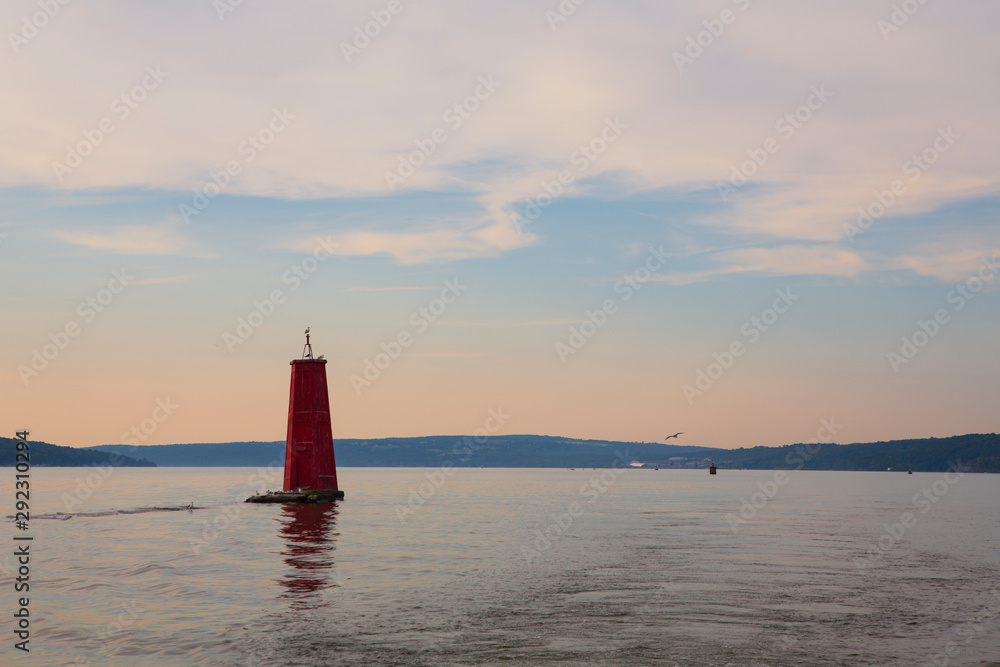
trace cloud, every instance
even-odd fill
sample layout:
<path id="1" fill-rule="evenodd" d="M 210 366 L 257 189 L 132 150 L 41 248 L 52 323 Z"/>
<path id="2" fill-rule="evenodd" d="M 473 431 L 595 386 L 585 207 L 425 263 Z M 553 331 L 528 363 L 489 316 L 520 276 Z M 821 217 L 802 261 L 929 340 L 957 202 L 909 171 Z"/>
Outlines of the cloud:
<path id="1" fill-rule="evenodd" d="M 536 327 L 561 326 L 577 324 L 585 320 L 573 320 L 558 319 L 554 320 L 545 320 L 514 322 L 486 322 L 464 321 L 438 321 L 435 326 L 450 327 L 514 327 L 518 328 L 523 327 Z"/>
<path id="2" fill-rule="evenodd" d="M 390 287 L 358 287 L 346 288 L 341 291 L 345 292 L 375 292 L 398 291 L 430 291 L 440 288 L 413 286 L 394 286 Z"/>
<path id="3" fill-rule="evenodd" d="M 338 247 L 337 254 L 361 256 L 391 256 L 397 263 L 405 265 L 449 261 L 488 256 L 498 256 L 501 252 L 530 244 L 532 237 L 518 235 L 514 227 L 507 220 L 472 224 L 456 222 L 438 229 L 423 227 L 405 231 L 368 231 L 362 229 L 325 233 Z M 300 238 L 286 245 L 290 249 L 309 253 L 316 242 L 310 238 Z"/>
<path id="4" fill-rule="evenodd" d="M 457 359 L 482 358 L 490 355 L 484 352 L 462 351 L 442 351 L 438 352 L 418 353 L 405 353 L 401 356 L 412 358 L 447 359 L 452 358 Z"/>
<path id="5" fill-rule="evenodd" d="M 907 187 L 890 214 L 929 212 L 961 197 L 998 192 L 994 158 L 1000 148 L 995 112 L 1000 100 L 989 58 L 994 38 L 987 28 L 1000 19 L 996 3 L 970 2 L 962 13 L 931 3 L 888 40 L 875 26 L 888 12 L 862 0 L 804 6 L 791 0 L 749 4 L 683 73 L 672 58 L 717 15 L 698 2 L 587 4 L 553 31 L 541 6 L 530 0 L 511 0 L 499 8 L 455 0 L 410 5 L 349 63 L 337 46 L 372 18 L 368 10 L 342 3 L 242 4 L 222 22 L 202 0 L 177 0 L 167 8 L 115 0 L 94 0 L 83 10 L 68 8 L 15 58 L 0 61 L 9 103 L 0 108 L 0 124 L 7 129 L 0 153 L 0 186 L 27 184 L 69 189 L 145 187 L 189 193 L 234 159 L 241 166 L 225 193 L 295 198 L 391 196 L 385 176 L 439 128 L 447 134 L 400 189 L 443 196 L 459 187 L 477 198 L 488 219 L 470 218 L 457 228 L 451 219 L 404 231 L 360 229 L 340 236 L 346 254 L 387 254 L 403 265 L 494 256 L 538 241 L 512 234 L 510 215 L 572 164 L 571 155 L 597 138 L 607 118 L 620 117 L 629 128 L 564 189 L 562 199 L 591 194 L 596 181 L 611 198 L 660 189 L 711 194 L 772 137 L 780 142 L 737 193 L 698 216 L 698 224 L 742 235 L 765 235 L 777 243 L 835 241 L 873 194 L 905 176 L 904 163 L 932 146 L 939 128 L 951 125 L 962 138 Z M 116 127 L 61 184 L 51 166 L 107 116 Z M 145 67 L 159 65 L 170 75 L 126 118 L 115 118 L 111 105 L 141 81 Z M 76 234 L 71 242 L 121 252 L 171 251 L 168 239 L 112 239 Z M 275 108 L 287 108 L 294 120 L 251 159 L 240 147 L 265 127 Z M 815 86 L 827 86 L 834 96 L 787 135 L 777 125 L 803 106 Z M 448 111 L 474 94 L 481 76 L 492 76 L 502 84 L 457 123 L 446 121 Z M 834 271 L 850 265 L 823 255 Z M 546 235 L 543 215 L 530 232 Z M 787 271 L 800 270 L 790 252 Z M 747 260 L 746 271 L 766 271 Z"/>
<path id="6" fill-rule="evenodd" d="M 187 274 L 189 275 L 183 275 L 146 279 L 137 281 L 135 284 L 140 285 L 147 285 L 170 284 L 182 282 L 189 280 L 195 277 L 194 275 Z"/>
<path id="7" fill-rule="evenodd" d="M 149 255 L 191 255 L 187 242 L 179 234 L 178 224 L 169 223 L 156 225 L 135 225 L 121 226 L 105 232 L 68 230 L 58 230 L 51 233 L 51 237 L 62 242 L 102 252 L 114 254 Z"/>
<path id="8" fill-rule="evenodd" d="M 1000 246 L 972 248 L 968 247 L 928 247 L 917 249 L 916 253 L 900 256 L 893 261 L 893 268 L 909 270 L 918 275 L 936 278 L 944 281 L 957 283 L 974 277 L 984 264 L 984 260 L 991 260 L 993 264 L 987 265 L 986 271 L 992 273 L 988 266 L 996 265 L 996 259 L 1000 251 Z"/>
<path id="9" fill-rule="evenodd" d="M 785 245 L 768 248 L 746 248 L 713 253 L 708 256 L 708 261 L 716 266 L 705 270 L 656 275 L 653 280 L 678 285 L 708 281 L 735 274 L 755 274 L 769 276 L 808 275 L 827 275 L 853 278 L 871 268 L 870 264 L 857 253 L 832 244 L 814 245 Z"/>

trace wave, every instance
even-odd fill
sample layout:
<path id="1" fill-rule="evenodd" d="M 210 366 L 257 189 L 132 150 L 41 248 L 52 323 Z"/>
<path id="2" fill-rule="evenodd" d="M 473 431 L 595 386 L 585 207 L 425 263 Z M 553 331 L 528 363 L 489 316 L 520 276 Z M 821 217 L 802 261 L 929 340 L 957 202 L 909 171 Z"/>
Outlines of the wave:
<path id="1" fill-rule="evenodd" d="M 43 519 L 66 520 L 76 517 L 97 517 L 158 512 L 192 511 L 207 508 L 196 506 L 192 503 L 184 506 L 165 506 L 142 507 L 127 509 L 113 509 L 101 511 L 89 512 L 77 512 L 71 513 L 59 512 L 33 515 L 31 519 Z M 13 521 L 15 517 L 11 515 L 6 515 L 7 520 Z"/>

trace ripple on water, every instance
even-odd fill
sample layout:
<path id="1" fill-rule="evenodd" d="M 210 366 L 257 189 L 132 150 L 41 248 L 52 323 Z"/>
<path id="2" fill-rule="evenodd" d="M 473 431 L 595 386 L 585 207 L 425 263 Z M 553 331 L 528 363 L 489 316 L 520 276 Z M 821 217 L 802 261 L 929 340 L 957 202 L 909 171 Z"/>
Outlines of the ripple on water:
<path id="1" fill-rule="evenodd" d="M 246 507 L 209 541 L 204 530 L 216 512 L 148 512 L 41 522 L 37 525 L 38 639 L 57 663 L 70 663 L 79 656 L 110 667 L 197 665 L 624 665 L 773 667 L 924 664 L 956 636 L 956 630 L 981 613 L 996 582 L 1000 555 L 986 547 L 1000 537 L 998 482 L 968 475 L 905 538 L 863 570 L 853 563 L 908 504 L 913 491 L 893 476 L 800 473 L 803 483 L 790 484 L 751 521 L 732 530 L 726 519 L 756 487 L 762 473 L 733 471 L 714 479 L 677 472 L 627 471 L 560 536 L 528 559 L 524 550 L 539 547 L 538 535 L 575 501 L 592 471 L 459 470 L 443 491 L 401 524 L 393 511 L 425 471 L 344 469 L 344 486 L 360 490 L 331 512 L 264 506 Z M 99 503 L 123 507 L 147 505 L 151 487 L 164 494 L 163 503 L 223 503 L 222 498 L 201 500 L 201 489 L 222 489 L 245 482 L 247 470 L 122 470 Z M 1000 617 L 962 648 L 961 664 L 984 666 L 997 656 Z M 134 619 L 122 606 L 134 604 Z M 72 473 L 63 480 L 74 489 Z"/>

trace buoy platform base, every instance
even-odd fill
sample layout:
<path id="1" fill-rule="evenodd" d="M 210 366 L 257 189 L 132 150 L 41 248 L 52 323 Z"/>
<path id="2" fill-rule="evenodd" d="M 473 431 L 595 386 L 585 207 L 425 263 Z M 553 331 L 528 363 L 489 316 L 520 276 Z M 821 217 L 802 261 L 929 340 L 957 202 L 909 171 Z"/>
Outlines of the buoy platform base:
<path id="1" fill-rule="evenodd" d="M 345 499 L 345 494 L 343 490 L 325 489 L 327 490 L 289 491 L 274 491 L 266 494 L 262 494 L 249 497 L 244 501 L 250 503 L 327 503 Z"/>

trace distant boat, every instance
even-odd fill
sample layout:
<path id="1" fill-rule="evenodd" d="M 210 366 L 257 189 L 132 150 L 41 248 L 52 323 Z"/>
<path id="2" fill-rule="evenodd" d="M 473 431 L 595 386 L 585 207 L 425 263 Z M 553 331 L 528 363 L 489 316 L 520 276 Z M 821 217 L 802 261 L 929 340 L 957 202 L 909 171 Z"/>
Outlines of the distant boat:
<path id="1" fill-rule="evenodd" d="M 713 461 L 709 469 L 710 476 L 711 475 L 715 475 L 717 474 L 717 470 L 716 466 Z"/>
<path id="2" fill-rule="evenodd" d="M 912 470 L 908 470 L 908 475 L 912 475 L 913 474 Z"/>

